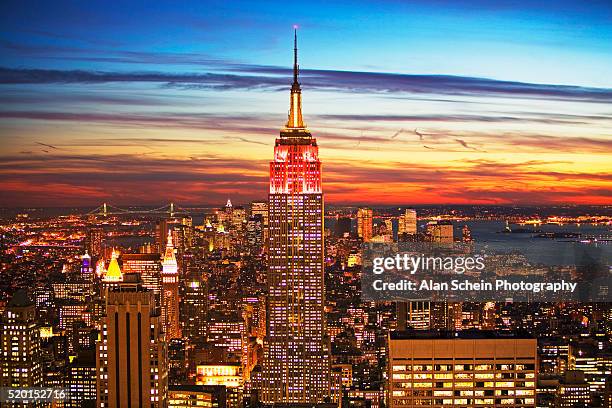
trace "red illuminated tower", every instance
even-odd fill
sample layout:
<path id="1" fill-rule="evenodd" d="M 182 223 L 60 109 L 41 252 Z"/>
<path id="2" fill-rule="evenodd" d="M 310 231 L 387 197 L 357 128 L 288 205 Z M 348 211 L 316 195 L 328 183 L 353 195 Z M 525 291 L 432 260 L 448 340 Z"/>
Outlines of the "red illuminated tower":
<path id="1" fill-rule="evenodd" d="M 323 246 L 323 197 L 321 185 L 321 163 L 318 157 L 318 146 L 303 122 L 301 107 L 301 89 L 298 81 L 297 38 L 295 33 L 293 82 L 291 90 L 290 109 L 287 123 L 276 140 L 273 160 L 270 164 L 269 218 L 268 323 L 264 354 L 262 400 L 267 403 L 309 403 L 322 402 L 329 394 L 329 350 L 325 338 Z"/>

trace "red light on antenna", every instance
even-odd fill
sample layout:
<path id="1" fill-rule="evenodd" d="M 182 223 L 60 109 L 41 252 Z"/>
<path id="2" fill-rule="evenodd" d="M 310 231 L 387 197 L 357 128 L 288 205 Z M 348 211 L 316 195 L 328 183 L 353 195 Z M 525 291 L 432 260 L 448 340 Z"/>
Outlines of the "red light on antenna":
<path id="1" fill-rule="evenodd" d="M 297 24 L 294 24 L 293 27 L 294 29 L 298 29 L 299 28 Z"/>

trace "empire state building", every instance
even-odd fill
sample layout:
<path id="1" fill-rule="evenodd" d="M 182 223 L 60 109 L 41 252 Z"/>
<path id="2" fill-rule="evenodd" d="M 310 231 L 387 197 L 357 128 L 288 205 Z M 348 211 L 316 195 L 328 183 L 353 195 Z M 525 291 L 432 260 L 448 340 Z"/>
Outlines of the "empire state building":
<path id="1" fill-rule="evenodd" d="M 329 351 L 325 335 L 324 294 L 323 197 L 321 181 L 321 163 L 318 157 L 318 145 L 303 122 L 302 113 L 301 88 L 298 80 L 297 37 L 295 32 L 293 80 L 290 97 L 290 109 L 287 123 L 276 140 L 273 160 L 270 164 L 269 218 L 268 323 L 262 377 L 262 401 L 266 403 L 310 403 L 321 402 L 330 394 Z"/>

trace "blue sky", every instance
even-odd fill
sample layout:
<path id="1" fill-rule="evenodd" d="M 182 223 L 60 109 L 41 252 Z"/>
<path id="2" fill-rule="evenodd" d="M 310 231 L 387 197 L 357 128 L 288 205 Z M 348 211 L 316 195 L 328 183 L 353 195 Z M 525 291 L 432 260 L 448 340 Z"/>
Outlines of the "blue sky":
<path id="1" fill-rule="evenodd" d="M 348 202 L 358 195 L 373 203 L 409 202 L 413 200 L 429 203 L 605 203 L 611 200 L 612 104 L 612 4 L 608 1 L 435 1 L 182 2 L 3 1 L 0 8 L 0 173 L 5 181 L 0 188 L 0 205 L 32 205 L 37 203 L 162 202 L 169 198 L 199 204 L 260 198 L 266 194 L 267 168 L 275 137 L 286 118 L 292 51 L 292 25 L 298 24 L 305 118 L 320 142 L 329 201 Z M 155 187 L 156 194 L 137 194 L 133 185 Z"/>
<path id="2" fill-rule="evenodd" d="M 269 65 L 286 65 L 288 32 L 294 23 L 302 27 L 300 35 L 307 46 L 302 52 L 303 66 L 311 68 L 425 74 L 450 74 L 542 83 L 556 83 L 608 87 L 612 86 L 612 75 L 607 75 L 612 64 L 612 2 L 546 1 L 542 2 L 490 1 L 459 2 L 455 1 L 321 2 L 206 2 L 196 1 L 166 2 L 122 2 L 120 7 L 101 1 L 41 2 L 4 1 L 1 7 L 2 64 L 14 67 L 85 68 L 114 69 L 118 64 L 92 61 L 66 60 L 48 55 L 54 51 L 63 55 L 80 53 L 94 57 L 117 51 L 179 54 L 192 53 L 220 60 Z M 141 64 L 129 64 L 131 69 L 150 68 L 151 61 Z M 177 64 L 176 69 L 184 69 L 186 64 Z"/>

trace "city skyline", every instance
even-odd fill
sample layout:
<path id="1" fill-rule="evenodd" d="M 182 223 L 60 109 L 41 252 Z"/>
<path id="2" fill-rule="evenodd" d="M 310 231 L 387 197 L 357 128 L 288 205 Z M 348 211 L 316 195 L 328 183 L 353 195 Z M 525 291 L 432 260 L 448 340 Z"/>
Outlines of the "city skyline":
<path id="1" fill-rule="evenodd" d="M 612 97 L 610 45 L 612 7 L 604 2 L 585 5 L 570 1 L 536 6 L 514 3 L 462 5 L 413 3 L 410 7 L 390 2 L 376 12 L 372 4 L 357 2 L 353 7 L 326 4 L 318 8 L 290 4 L 285 9 L 271 3 L 252 11 L 246 6 L 192 4 L 180 10 L 163 3 L 148 8 L 135 3 L 126 8 L 142 17 L 137 23 L 98 4 L 55 6 L 40 4 L 45 13 L 32 13 L 17 3 L 4 5 L 0 38 L 0 83 L 3 105 L 0 109 L 0 176 L 0 206 L 96 206 L 105 201 L 117 205 L 145 205 L 173 201 L 185 205 L 258 200 L 267 196 L 267 161 L 284 114 L 290 73 L 290 28 L 299 23 L 303 56 L 302 83 L 308 94 L 304 119 L 319 139 L 323 152 L 327 202 L 331 204 L 409 205 L 430 204 L 609 204 L 611 193 L 612 116 L 608 108 Z"/>

